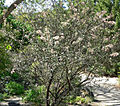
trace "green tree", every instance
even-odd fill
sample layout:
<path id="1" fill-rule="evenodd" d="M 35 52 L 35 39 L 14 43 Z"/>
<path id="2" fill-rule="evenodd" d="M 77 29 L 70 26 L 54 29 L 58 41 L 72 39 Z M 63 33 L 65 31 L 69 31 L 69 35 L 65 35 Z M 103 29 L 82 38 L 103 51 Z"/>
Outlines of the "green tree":
<path id="1" fill-rule="evenodd" d="M 4 34 L 0 29 L 0 42 L 1 40 L 0 45 L 0 84 L 1 82 L 0 86 L 0 90 L 2 93 L 3 89 L 3 88 L 5 84 L 7 79 L 6 80 L 7 76 L 11 75 L 10 74 L 10 71 L 12 67 L 12 62 L 11 62 L 9 53 L 6 52 L 10 49 L 11 49 L 11 45 L 10 47 L 9 43 L 5 42 L 7 41 L 4 36 Z"/>
<path id="2" fill-rule="evenodd" d="M 4 21 L 11 13 L 15 8 L 16 10 L 17 5 L 21 4 L 20 3 L 24 1 L 25 0 L 17 0 L 11 4 L 10 7 L 9 6 L 7 10 L 0 18 L 0 26 Z M 0 1 L 2 2 L 2 6 L 3 4 L 4 6 L 5 0 Z"/>
<path id="3" fill-rule="evenodd" d="M 106 16 L 113 15 L 113 18 L 112 16 L 110 20 L 109 18 L 109 22 L 111 19 L 111 21 L 115 21 L 116 23 L 114 27 L 115 31 L 118 31 L 116 30 L 120 28 L 120 12 L 119 14 L 120 8 L 120 0 L 112 0 L 114 1 L 110 0 L 100 0 L 96 1 L 95 9 L 97 11 L 95 12 L 106 11 L 105 17 Z"/>

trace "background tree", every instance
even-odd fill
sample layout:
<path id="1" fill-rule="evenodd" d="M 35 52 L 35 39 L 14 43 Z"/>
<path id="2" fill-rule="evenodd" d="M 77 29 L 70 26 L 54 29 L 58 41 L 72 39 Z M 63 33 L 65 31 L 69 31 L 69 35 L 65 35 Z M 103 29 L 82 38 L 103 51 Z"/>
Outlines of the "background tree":
<path id="1" fill-rule="evenodd" d="M 117 31 L 120 27 L 120 22 L 119 24 L 120 20 L 120 12 L 119 14 L 120 8 L 120 0 L 97 0 L 95 4 L 95 8 L 97 12 L 103 11 L 103 10 L 107 12 L 105 15 L 106 16 L 112 15 L 112 17 L 108 18 L 109 22 L 111 19 L 111 21 L 115 21 L 117 23 L 114 25 L 114 29 Z"/>
<path id="2" fill-rule="evenodd" d="M 113 46 L 112 50 L 113 49 L 119 53 L 119 48 L 118 50 L 119 46 L 118 48 L 119 43 L 116 41 L 120 38 L 118 37 L 117 36 L 117 39 L 115 35 L 117 31 L 119 34 L 119 30 L 118 29 L 120 28 L 119 24 L 120 25 L 119 21 L 120 22 L 119 18 L 120 20 L 119 16 L 120 18 L 119 11 L 120 11 L 119 4 L 120 1 L 118 0 L 105 0 L 107 1 L 101 0 L 97 0 L 95 4 L 96 4 L 95 7 L 96 12 L 99 12 L 104 10 L 105 12 L 106 10 L 106 14 L 104 14 L 104 17 L 106 18 L 103 19 L 105 24 L 109 24 L 109 28 L 106 28 L 106 30 L 110 31 L 109 36 L 109 38 L 113 38 L 113 34 L 116 39 L 115 41 L 115 39 L 110 41 L 113 41 L 110 43 L 117 46 Z M 108 75 L 111 73 L 112 74 L 111 75 L 115 76 L 119 74 L 116 74 L 120 71 L 118 67 L 120 66 L 116 64 L 119 64 L 119 57 L 115 58 L 116 59 L 112 58 L 112 61 L 114 61 L 113 63 L 111 62 L 107 63 L 109 62 L 105 63 L 106 70 L 108 74 L 109 73 Z M 118 36 L 120 35 L 116 35 Z M 114 72 L 112 73 L 111 72 Z"/>
<path id="3" fill-rule="evenodd" d="M 9 80 L 10 71 L 12 68 L 12 62 L 11 62 L 9 53 L 6 52 L 11 49 L 11 47 L 7 41 L 7 40 L 4 35 L 4 32 L 0 30 L 0 62 L 1 60 L 0 65 L 0 92 L 3 92 L 5 90 L 3 89 L 6 82 L 7 81 Z"/>
<path id="4" fill-rule="evenodd" d="M 10 5 L 10 7 L 8 7 L 7 11 L 1 16 L 0 20 L 0 24 L 2 24 L 4 21 L 10 14 L 15 8 L 16 10 L 17 5 L 18 5 L 25 0 L 16 0 L 15 2 Z M 2 0 L 2 5 L 5 1 L 6 0 Z"/>

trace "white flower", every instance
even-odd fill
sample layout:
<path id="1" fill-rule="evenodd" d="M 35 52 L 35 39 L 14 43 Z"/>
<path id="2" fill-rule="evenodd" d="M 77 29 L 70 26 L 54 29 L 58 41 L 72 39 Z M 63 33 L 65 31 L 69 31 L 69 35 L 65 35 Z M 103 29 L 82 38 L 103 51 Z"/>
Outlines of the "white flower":
<path id="1" fill-rule="evenodd" d="M 110 15 L 102 19 L 104 21 L 112 18 L 113 16 L 114 15 Z"/>
<path id="2" fill-rule="evenodd" d="M 78 10 L 75 8 L 72 9 L 76 12 Z"/>
<path id="3" fill-rule="evenodd" d="M 117 52 L 113 52 L 115 53 L 110 54 L 110 56 L 115 57 L 119 55 L 119 53 Z"/>
<path id="4" fill-rule="evenodd" d="M 103 21 L 108 24 L 115 25 L 117 23 L 114 21 Z"/>
<path id="5" fill-rule="evenodd" d="M 60 35 L 64 35 L 64 33 L 60 33 Z"/>
<path id="6" fill-rule="evenodd" d="M 39 38 L 44 41 L 46 41 L 46 38 L 42 36 Z"/>
<path id="7" fill-rule="evenodd" d="M 60 43 L 58 42 L 60 41 L 57 41 L 56 40 L 55 45 Z"/>
<path id="8" fill-rule="evenodd" d="M 102 50 L 107 51 L 111 48 L 113 48 L 113 44 L 108 44 L 110 45 L 107 45 L 102 48 Z"/>
<path id="9" fill-rule="evenodd" d="M 64 26 L 68 25 L 68 22 L 62 22 L 60 23 Z"/>
<path id="10" fill-rule="evenodd" d="M 54 51 L 55 50 L 51 49 L 51 53 L 54 53 Z"/>
<path id="11" fill-rule="evenodd" d="M 104 41 L 108 41 L 110 39 L 108 38 L 104 38 Z"/>
<path id="12" fill-rule="evenodd" d="M 36 33 L 40 35 L 44 35 L 43 34 L 41 30 L 37 30 Z"/>
<path id="13" fill-rule="evenodd" d="M 85 2 L 81 2 L 82 5 L 85 5 Z"/>
<path id="14" fill-rule="evenodd" d="M 92 35 L 92 39 L 96 39 L 98 37 L 94 34 L 90 34 Z"/>
<path id="15" fill-rule="evenodd" d="M 12 75 L 15 71 L 16 70 L 12 69 L 11 73 Z"/>
<path id="16" fill-rule="evenodd" d="M 107 11 L 102 11 L 97 13 L 96 12 L 96 16 L 99 16 L 97 17 L 102 18 L 104 14 L 106 14 Z"/>
<path id="17" fill-rule="evenodd" d="M 109 44 L 109 45 L 104 46 L 107 48 L 113 48 L 113 44 Z"/>
<path id="18" fill-rule="evenodd" d="M 49 31 L 47 27 L 45 27 L 45 30 L 46 32 Z"/>
<path id="19" fill-rule="evenodd" d="M 43 48 L 42 50 L 45 51 L 47 49 Z"/>
<path id="20" fill-rule="evenodd" d="M 94 53 L 94 49 L 90 48 L 88 48 L 88 51 L 93 54 Z"/>
<path id="21" fill-rule="evenodd" d="M 59 36 L 57 36 L 53 37 L 54 40 L 58 40 L 59 38 Z"/>
<path id="22" fill-rule="evenodd" d="M 78 42 L 83 40 L 83 38 L 78 37 L 77 42 L 78 40 Z"/>
<path id="23" fill-rule="evenodd" d="M 79 37 L 78 38 L 78 39 L 72 43 L 74 44 L 78 43 L 84 39 Z"/>
<path id="24" fill-rule="evenodd" d="M 64 39 L 66 37 L 62 36 L 61 35 L 61 39 Z"/>

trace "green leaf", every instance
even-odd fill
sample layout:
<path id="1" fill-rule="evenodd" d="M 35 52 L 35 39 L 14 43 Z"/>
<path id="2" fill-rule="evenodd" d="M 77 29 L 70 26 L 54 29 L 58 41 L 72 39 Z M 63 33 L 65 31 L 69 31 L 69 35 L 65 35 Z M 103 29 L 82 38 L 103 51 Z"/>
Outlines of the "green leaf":
<path id="1" fill-rule="evenodd" d="M 9 45 L 7 45 L 6 49 L 11 50 L 13 48 Z"/>

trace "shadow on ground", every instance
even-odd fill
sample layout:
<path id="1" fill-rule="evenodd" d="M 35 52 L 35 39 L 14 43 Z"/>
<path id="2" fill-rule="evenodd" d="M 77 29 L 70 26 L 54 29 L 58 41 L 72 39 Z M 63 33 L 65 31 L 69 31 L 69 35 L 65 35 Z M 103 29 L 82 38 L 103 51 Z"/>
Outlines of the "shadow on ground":
<path id="1" fill-rule="evenodd" d="M 98 103 L 99 102 L 95 102 L 100 106 L 120 106 L 120 88 L 115 88 L 117 87 L 107 84 L 97 84 L 93 86 L 92 85 L 92 89 L 96 100 L 101 101 Z"/>

